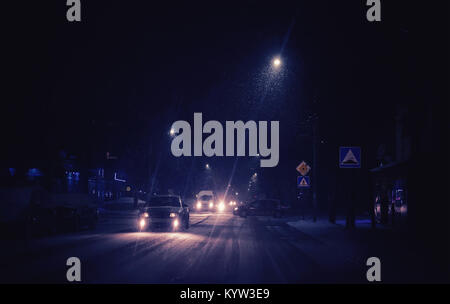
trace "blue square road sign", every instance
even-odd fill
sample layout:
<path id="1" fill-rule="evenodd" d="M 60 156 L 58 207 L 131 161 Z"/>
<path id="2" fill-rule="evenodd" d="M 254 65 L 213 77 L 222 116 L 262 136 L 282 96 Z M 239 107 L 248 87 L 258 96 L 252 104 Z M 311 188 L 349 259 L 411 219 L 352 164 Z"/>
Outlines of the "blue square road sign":
<path id="1" fill-rule="evenodd" d="M 361 148 L 359 147 L 340 147 L 339 150 L 339 167 L 342 168 L 361 168 Z"/>
<path id="2" fill-rule="evenodd" d="M 297 187 L 300 188 L 309 188 L 311 185 L 310 181 L 310 177 L 308 176 L 298 176 L 297 179 Z"/>

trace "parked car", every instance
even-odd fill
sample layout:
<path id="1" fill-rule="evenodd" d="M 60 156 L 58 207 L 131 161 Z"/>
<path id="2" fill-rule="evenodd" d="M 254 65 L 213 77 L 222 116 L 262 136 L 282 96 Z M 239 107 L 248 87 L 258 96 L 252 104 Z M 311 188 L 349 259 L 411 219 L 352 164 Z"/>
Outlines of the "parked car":
<path id="1" fill-rule="evenodd" d="M 237 203 L 233 206 L 232 207 L 232 211 L 233 215 L 239 215 L 239 209 L 245 204 L 242 202 L 235 202 Z"/>
<path id="2" fill-rule="evenodd" d="M 266 216 L 281 217 L 283 212 L 280 201 L 275 199 L 263 199 L 259 200 L 252 201 L 241 206 L 235 211 L 239 216 L 244 217 L 256 215 L 261 216 Z"/>
<path id="3" fill-rule="evenodd" d="M 0 189 L 0 225 L 1 229 L 0 234 L 10 237 L 28 237 L 48 235 L 54 234 L 59 232 L 76 231 L 86 228 L 93 229 L 98 221 L 98 210 L 89 195 L 78 193 L 52 193 L 41 187 L 36 186 L 32 187 L 20 187 L 4 188 Z"/>
<path id="4" fill-rule="evenodd" d="M 98 221 L 98 208 L 87 194 L 73 193 L 59 193 L 57 194 L 51 193 L 46 195 L 46 200 L 39 203 L 33 202 L 30 206 L 28 214 L 28 227 L 32 232 L 39 231 L 46 231 L 51 234 L 58 232 L 73 232 L 85 229 L 94 229 Z"/>

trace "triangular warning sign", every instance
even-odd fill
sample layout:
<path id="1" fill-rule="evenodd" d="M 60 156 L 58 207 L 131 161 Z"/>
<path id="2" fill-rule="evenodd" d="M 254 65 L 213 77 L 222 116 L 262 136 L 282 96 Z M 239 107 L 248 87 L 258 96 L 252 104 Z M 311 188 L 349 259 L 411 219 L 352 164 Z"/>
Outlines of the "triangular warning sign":
<path id="1" fill-rule="evenodd" d="M 351 149 L 349 149 L 347 153 L 341 163 L 344 164 L 359 164 L 358 160 L 356 158 Z"/>
<path id="2" fill-rule="evenodd" d="M 305 178 L 302 178 L 300 182 L 300 186 L 308 186 L 308 184 Z"/>

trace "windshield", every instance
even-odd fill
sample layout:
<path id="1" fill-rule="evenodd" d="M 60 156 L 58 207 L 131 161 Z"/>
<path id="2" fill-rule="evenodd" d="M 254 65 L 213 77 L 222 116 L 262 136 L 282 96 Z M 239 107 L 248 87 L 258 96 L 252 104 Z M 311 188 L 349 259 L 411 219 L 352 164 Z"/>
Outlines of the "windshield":
<path id="1" fill-rule="evenodd" d="M 176 207 L 180 207 L 180 202 L 178 198 L 176 197 L 152 197 L 146 204 L 145 206 L 147 207 L 166 206 Z"/>
<path id="2" fill-rule="evenodd" d="M 200 200 L 205 201 L 209 201 L 213 199 L 214 198 L 210 195 L 202 195 L 201 197 L 200 195 Z"/>

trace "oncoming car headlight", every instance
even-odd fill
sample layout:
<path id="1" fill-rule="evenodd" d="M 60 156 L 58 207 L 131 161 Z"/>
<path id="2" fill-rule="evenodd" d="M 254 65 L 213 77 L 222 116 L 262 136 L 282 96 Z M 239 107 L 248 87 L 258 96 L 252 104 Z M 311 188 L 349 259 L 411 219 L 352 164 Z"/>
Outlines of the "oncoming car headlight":
<path id="1" fill-rule="evenodd" d="M 141 229 L 145 227 L 146 223 L 145 219 L 141 219 L 139 222 L 139 225 Z"/>
<path id="2" fill-rule="evenodd" d="M 210 209 L 211 208 L 215 205 L 211 202 L 209 204 Z"/>
<path id="3" fill-rule="evenodd" d="M 169 218 L 173 218 L 177 216 L 177 214 L 172 212 L 171 212 L 169 216 L 171 217 Z"/>
<path id="4" fill-rule="evenodd" d="M 148 212 L 144 212 L 144 214 L 143 212 L 141 216 L 147 218 L 149 217 L 149 213 Z"/>
<path id="5" fill-rule="evenodd" d="M 197 209 L 201 209 L 202 205 L 201 202 L 197 202 L 197 206 L 196 204 Z"/>

